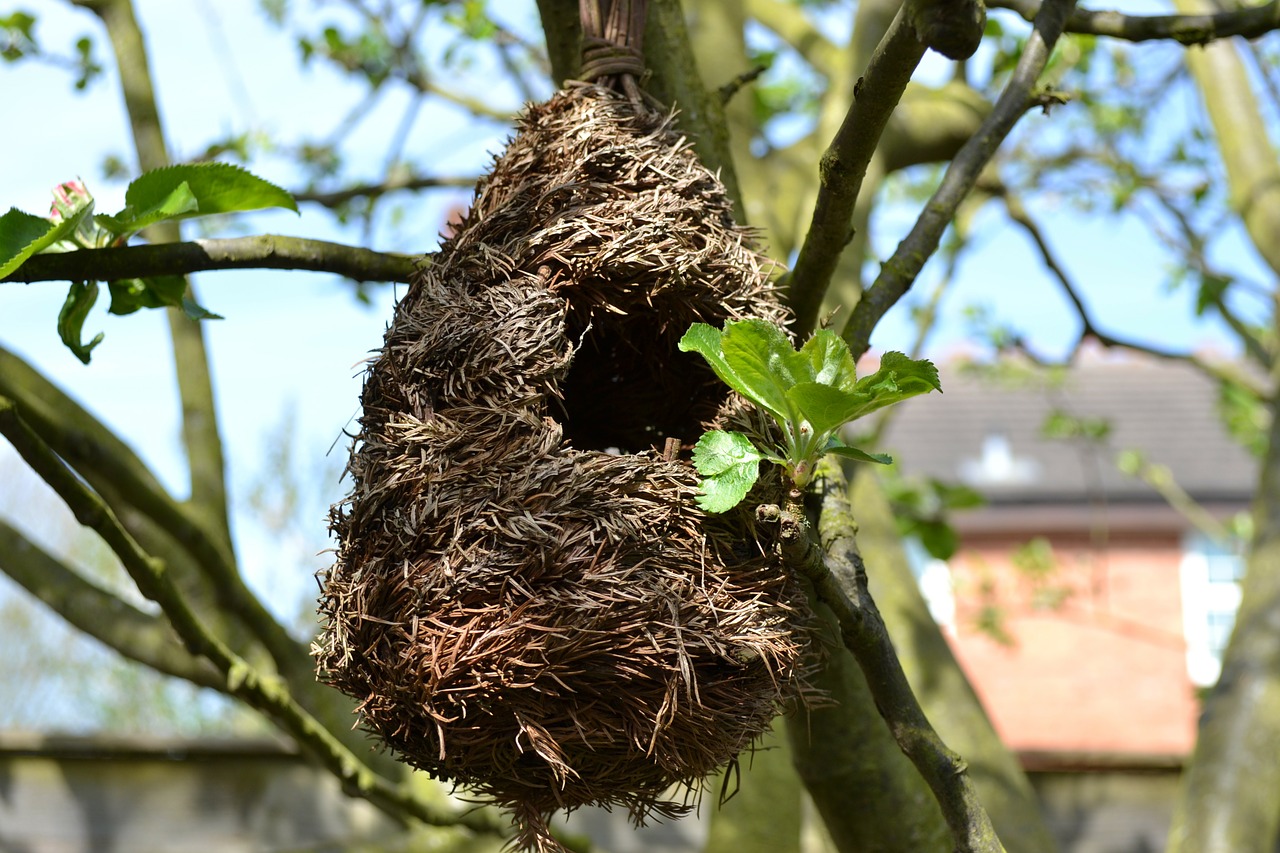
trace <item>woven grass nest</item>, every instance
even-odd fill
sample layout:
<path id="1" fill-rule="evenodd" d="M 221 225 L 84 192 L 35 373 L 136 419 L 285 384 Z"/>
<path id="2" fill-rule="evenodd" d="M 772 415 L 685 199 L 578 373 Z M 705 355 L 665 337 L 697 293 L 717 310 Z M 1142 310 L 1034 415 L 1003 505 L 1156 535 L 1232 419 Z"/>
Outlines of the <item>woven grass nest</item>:
<path id="1" fill-rule="evenodd" d="M 324 577 L 317 656 L 321 677 L 357 699 L 362 723 L 405 761 L 512 811 L 522 845 L 554 848 L 545 824 L 551 812 L 591 804 L 627 807 L 635 819 L 684 811 L 690 802 L 670 800 L 673 783 L 693 783 L 735 759 L 803 687 L 809 615 L 803 592 L 755 532 L 747 510 L 709 517 L 695 506 L 696 475 L 689 463 L 657 451 L 672 437 L 687 451 L 703 430 L 737 405 L 696 355 L 678 353 L 675 344 L 692 322 L 745 317 L 784 318 L 748 234 L 734 224 L 723 187 L 697 160 L 666 114 L 648 114 L 607 88 L 583 83 L 526 110 L 513 140 L 479 184 L 471 212 L 408 288 L 364 381 L 362 417 L 349 467 L 355 490 L 330 516 L 339 544 L 336 563 Z M 764 478 L 760 495 L 779 499 L 779 483 Z"/>

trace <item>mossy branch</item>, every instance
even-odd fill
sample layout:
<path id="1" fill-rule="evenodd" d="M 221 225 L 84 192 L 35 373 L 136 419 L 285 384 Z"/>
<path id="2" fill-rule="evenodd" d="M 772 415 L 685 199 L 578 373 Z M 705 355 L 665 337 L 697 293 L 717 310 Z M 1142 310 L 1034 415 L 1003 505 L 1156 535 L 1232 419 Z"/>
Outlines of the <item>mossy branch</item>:
<path id="1" fill-rule="evenodd" d="M 1041 6 L 1034 28 L 1008 84 L 980 128 L 958 152 L 946 171 L 940 185 L 926 205 L 908 235 L 899 245 L 854 309 L 842 333 L 856 359 L 867 350 L 871 333 L 885 313 L 907 292 L 926 262 L 937 249 L 944 231 L 953 218 L 960 204 L 976 184 L 982 171 L 1019 119 L 1028 111 L 1035 99 L 1034 87 L 1075 4 L 1075 0 L 1049 0 Z"/>
<path id="2" fill-rule="evenodd" d="M 794 267 L 788 278 L 788 300 L 795 314 L 794 331 L 803 336 L 815 326 L 818 312 L 842 253 L 852 236 L 851 221 L 864 178 L 882 133 L 926 49 L 900 9 L 872 56 L 865 73 L 854 93 L 854 100 L 819 165 L 820 186 L 810 225 Z"/>
<path id="3" fill-rule="evenodd" d="M 325 767 L 341 779 L 349 789 L 395 817 L 410 817 L 435 826 L 462 826 L 478 833 L 502 834 L 501 822 L 490 812 L 451 813 L 416 797 L 407 784 L 395 784 L 378 775 L 293 699 L 284 683 L 255 669 L 206 628 L 180 594 L 164 562 L 144 552 L 101 498 L 81 481 L 23 419 L 13 401 L 0 396 L 0 430 L 26 462 L 59 495 L 82 525 L 94 530 L 115 553 L 144 596 L 157 603 L 190 653 L 206 658 L 226 680 L 226 691 L 273 719 Z"/>
<path id="4" fill-rule="evenodd" d="M 245 585 L 227 545 L 192 508 L 173 499 L 134 451 L 105 426 L 22 359 L 0 347 L 0 394 L 10 399 L 27 423 L 41 435 L 44 442 L 101 494 L 109 494 L 146 517 L 190 555 L 217 592 L 220 604 L 242 621 L 269 652 L 282 672 L 311 675 L 312 667 L 304 646 L 295 641 Z M 124 507 L 117 504 L 113 509 L 118 515 Z"/>
<path id="5" fill-rule="evenodd" d="M 1186 45 L 1198 45 L 1233 36 L 1255 39 L 1280 27 L 1280 0 L 1272 0 L 1266 4 L 1204 14 L 1135 15 L 1109 10 L 1075 9 L 1066 22 L 1066 32 L 1110 37 L 1135 42 L 1158 40 L 1171 40 Z M 989 0 L 989 7 L 1013 10 L 1028 21 L 1034 21 L 1042 6 L 1038 0 Z"/>
<path id="6" fill-rule="evenodd" d="M 1000 853 L 1004 851 L 960 756 L 947 747 L 926 718 L 909 685 L 885 625 L 869 592 L 865 566 L 855 540 L 856 529 L 848 501 L 848 485 L 840 466 L 828 457 L 818 467 L 824 485 L 819 537 L 815 539 L 798 507 L 763 506 L 758 513 L 763 522 L 778 525 L 783 555 L 789 567 L 811 581 L 819 599 L 836 614 L 842 641 L 861 667 L 877 707 L 903 753 L 911 760 L 935 797 L 960 853 Z"/>
<path id="7" fill-rule="evenodd" d="M 193 657 L 177 641 L 167 621 L 138 609 L 107 590 L 91 582 L 60 560 L 41 549 L 15 528 L 0 520 L 0 570 L 54 611 L 72 626 L 105 644 L 120 654 L 164 674 L 184 679 L 197 685 L 226 692 L 226 679 L 204 659 Z"/>
<path id="8" fill-rule="evenodd" d="M 324 272 L 338 274 L 357 281 L 380 281 L 407 282 L 419 261 L 415 257 L 381 252 L 318 240 L 274 235 L 245 237 L 83 250 L 34 256 L 2 282 L 75 281 L 91 280 L 108 281 L 164 275 L 183 275 L 201 271 L 254 268 Z"/>

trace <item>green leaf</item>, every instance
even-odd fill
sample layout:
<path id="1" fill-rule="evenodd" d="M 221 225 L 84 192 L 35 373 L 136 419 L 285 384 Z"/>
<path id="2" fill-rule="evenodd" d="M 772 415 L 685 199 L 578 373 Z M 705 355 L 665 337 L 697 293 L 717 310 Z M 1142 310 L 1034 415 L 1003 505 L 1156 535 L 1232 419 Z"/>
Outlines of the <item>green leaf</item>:
<path id="1" fill-rule="evenodd" d="M 188 215 L 199 215 L 200 207 L 194 194 L 187 182 L 181 182 L 153 206 L 143 209 L 134 209 L 128 206 L 116 216 L 102 215 L 95 217 L 95 223 L 118 236 L 132 234 L 158 222 L 183 218 Z"/>
<path id="2" fill-rule="evenodd" d="M 867 406 L 848 419 L 853 420 L 884 407 L 921 394 L 936 390 L 942 391 L 936 367 L 928 360 L 913 360 L 899 352 L 887 352 L 881 359 L 880 368 L 873 374 L 858 381 L 855 387 L 855 393 L 866 395 Z"/>
<path id="3" fill-rule="evenodd" d="M 57 222 L 12 208 L 0 218 L 0 279 L 17 270 L 30 257 L 71 236 L 85 216 L 92 210 L 92 200 Z"/>
<path id="4" fill-rule="evenodd" d="M 871 453 L 843 445 L 835 445 L 827 448 L 826 452 L 854 460 L 887 465 L 892 464 L 893 460 L 890 455 L 881 453 Z"/>
<path id="5" fill-rule="evenodd" d="M 722 335 L 721 331 L 705 323 L 694 323 L 684 335 L 678 343 L 678 349 L 683 352 L 696 352 L 704 358 L 720 380 L 732 388 L 745 396 L 746 392 L 737 377 L 724 359 L 721 345 Z"/>
<path id="6" fill-rule="evenodd" d="M 189 319 L 197 321 L 202 320 L 217 320 L 224 319 L 224 316 L 209 311 L 188 297 L 184 295 L 181 301 L 181 306 L 184 312 Z"/>
<path id="7" fill-rule="evenodd" d="M 797 421 L 795 408 L 787 396 L 787 390 L 808 376 L 808 365 L 805 359 L 795 351 L 782 329 L 768 321 L 750 319 L 726 322 L 721 342 L 724 359 L 741 384 L 740 392 L 782 420 Z"/>
<path id="8" fill-rule="evenodd" d="M 103 339 L 103 333 L 98 333 L 87 345 L 82 342 L 83 325 L 98 296 L 98 286 L 96 282 L 74 282 L 71 286 L 63 306 L 59 314 L 57 326 L 59 335 L 66 346 L 85 364 L 90 363 L 90 353 Z"/>
<path id="9" fill-rule="evenodd" d="M 815 382 L 849 392 L 853 392 L 856 381 L 856 371 L 855 364 L 846 342 L 829 329 L 823 329 L 816 332 L 801 348 L 800 353 L 805 359 L 810 369 L 810 374 L 807 378 Z"/>
<path id="10" fill-rule="evenodd" d="M 117 315 L 128 315 L 142 308 L 182 307 L 186 284 L 185 279 L 181 276 L 158 276 L 145 279 L 131 279 L 108 282 L 108 286 L 111 296 L 109 313 Z"/>
<path id="11" fill-rule="evenodd" d="M 845 392 L 837 388 L 815 382 L 803 382 L 796 385 L 787 392 L 788 398 L 793 405 L 810 424 L 816 434 L 830 433 L 853 418 L 850 413 L 863 409 L 868 402 L 865 395 Z"/>
<path id="12" fill-rule="evenodd" d="M 693 460 L 696 470 L 702 475 L 701 492 L 696 499 L 700 507 L 706 512 L 721 513 L 737 505 L 748 493 L 758 477 L 759 462 L 764 458 L 747 437 L 740 433 L 714 430 L 706 432 L 694 447 Z"/>
<path id="13" fill-rule="evenodd" d="M 224 163 L 199 163 L 173 166 L 147 172 L 135 179 L 126 190 L 126 207 L 113 217 L 99 217 L 98 222 L 117 234 L 131 233 L 163 220 L 276 207 L 297 211 L 296 202 L 287 191 L 235 165 Z"/>
<path id="14" fill-rule="evenodd" d="M 939 560 L 949 560 L 955 553 L 958 547 L 958 537 L 953 527 L 945 521 L 939 520 L 918 520 L 914 526 L 921 543 L 930 556 Z"/>

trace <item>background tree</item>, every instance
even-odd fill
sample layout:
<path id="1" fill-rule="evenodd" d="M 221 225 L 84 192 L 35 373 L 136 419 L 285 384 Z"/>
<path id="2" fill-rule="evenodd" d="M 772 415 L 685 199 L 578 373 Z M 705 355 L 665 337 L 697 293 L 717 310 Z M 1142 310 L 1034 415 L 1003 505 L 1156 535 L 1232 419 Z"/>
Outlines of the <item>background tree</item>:
<path id="1" fill-rule="evenodd" d="M 1260 454 L 1260 478 L 1243 604 L 1189 771 L 1170 845 L 1185 850 L 1270 850 L 1280 822 L 1280 770 L 1268 759 L 1280 741 L 1280 638 L 1273 622 L 1280 611 L 1280 517 L 1274 380 L 1277 166 L 1268 119 L 1280 105 L 1268 42 L 1251 43 L 1280 24 L 1276 4 L 1206 11 L 1181 0 L 1171 15 L 1137 16 L 1078 8 L 1069 0 L 995 2 L 984 31 L 978 4 L 865 0 L 861 4 L 652 0 L 646 42 L 651 92 L 681 109 L 681 124 L 778 259 L 791 263 L 785 282 L 800 337 L 828 317 L 856 353 L 863 353 L 891 307 L 920 287 L 920 342 L 963 264 L 981 252 L 984 235 L 1011 224 L 1032 242 L 1080 337 L 1188 361 L 1220 383 L 1227 413 Z M 76 627 L 150 668 L 219 691 L 261 712 L 349 785 L 394 815 L 491 834 L 501 830 L 494 816 L 444 809 L 349 730 L 349 704 L 315 682 L 306 648 L 245 584 L 231 527 L 227 466 L 202 328 L 169 309 L 191 493 L 176 498 L 123 440 L 18 356 L 0 350 L 0 431 L 84 524 L 95 530 L 160 614 L 143 608 L 86 571 L 83 559 L 42 551 L 18 526 L 0 525 L 0 568 Z M 231 159 L 285 175 L 305 211 L 330 210 L 353 243 L 369 244 L 401 200 L 470 184 L 473 174 L 430 171 L 407 145 L 424 104 L 445 101 L 497 129 L 509 122 L 516 101 L 479 85 L 476 67 L 503 69 L 519 99 L 541 98 L 577 67 L 577 3 L 538 0 L 543 42 L 521 13 L 482 2 L 351 3 L 337 23 L 279 1 L 262 4 L 272 22 L 295 32 L 301 61 L 358 79 L 368 94 L 334 125 L 283 145 L 253 131 L 213 139 L 190 160 Z M 882 721 L 863 671 L 877 647 L 872 641 L 855 658 L 834 653 L 820 680 L 840 704 L 787 723 L 791 759 L 838 849 L 998 849 L 978 831 L 982 810 L 946 799 L 956 791 L 927 785 Z M 852 494 L 862 554 L 904 670 L 941 738 L 966 758 L 974 787 L 1009 850 L 1052 849 L 1025 779 L 992 731 L 914 587 L 879 486 L 859 471 Z M 1226 367 L 1135 334 L 1097 312 L 1074 270 L 1082 253 L 1040 223 L 1062 207 L 1143 224 L 1165 248 L 1172 283 L 1193 294 L 1196 311 L 1221 317 L 1256 370 Z M 5 281 L 119 280 L 253 266 L 338 272 L 361 282 L 405 281 L 412 266 L 404 256 L 293 238 L 213 238 L 183 244 L 176 223 L 158 223 L 144 235 L 150 245 L 33 256 Z M 173 150 L 156 104 L 145 41 L 129 0 L 75 0 L 96 19 L 91 35 L 63 55 L 39 42 L 35 16 L 15 11 L 2 19 L 5 59 L 64 63 L 82 89 L 101 71 L 95 38 L 108 37 L 136 150 L 111 167 L 125 177 L 167 165 Z M 377 173 L 343 152 L 381 100 L 396 100 L 401 115 L 380 130 L 387 146 Z M 824 496 L 823 539 L 832 543 L 850 518 L 839 473 L 832 470 Z M 760 763 L 761 787 L 774 802 L 800 796 L 785 773 Z M 738 844 L 744 820 L 729 807 L 717 814 L 710 844 Z M 992 342 L 1050 360 L 1037 341 L 996 324 Z M 85 290 L 73 290 L 59 330 L 87 312 Z M 856 632 L 847 613 L 828 613 L 832 642 Z M 858 566 L 859 554 L 832 546 L 828 564 Z M 862 605 L 856 573 L 842 590 Z M 421 232 L 397 249 L 424 251 Z M 927 59 L 940 73 L 916 73 Z"/>

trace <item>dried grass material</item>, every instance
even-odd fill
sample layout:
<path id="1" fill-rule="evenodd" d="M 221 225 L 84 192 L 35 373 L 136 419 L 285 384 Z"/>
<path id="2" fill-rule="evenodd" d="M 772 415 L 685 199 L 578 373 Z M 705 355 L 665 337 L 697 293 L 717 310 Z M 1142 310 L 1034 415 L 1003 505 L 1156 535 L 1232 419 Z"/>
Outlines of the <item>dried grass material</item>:
<path id="1" fill-rule="evenodd" d="M 511 143 L 478 188 L 473 210 L 403 297 L 365 381 L 361 427 L 350 463 L 355 491 L 331 516 L 340 545 L 319 606 L 325 623 L 315 649 L 322 677 L 361 701 L 361 720 L 407 762 L 513 810 L 522 844 L 551 848 L 545 822 L 552 811 L 593 804 L 626 806 L 637 820 L 688 808 L 663 799 L 673 783 L 691 783 L 731 761 L 762 732 L 803 681 L 808 610 L 802 592 L 770 550 L 757 542 L 749 512 L 709 518 L 695 506 L 696 476 L 688 462 L 667 460 L 651 449 L 669 435 L 691 444 L 725 404 L 726 392 L 696 357 L 676 352 L 676 342 L 693 320 L 783 316 L 757 255 L 733 220 L 722 187 L 675 134 L 669 118 L 636 116 L 626 100 L 603 88 L 581 86 L 529 109 Z M 776 477 L 759 488 L 777 498 Z"/>

